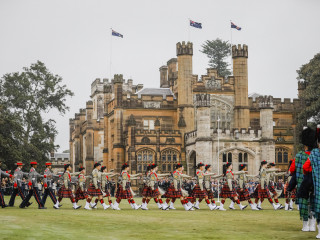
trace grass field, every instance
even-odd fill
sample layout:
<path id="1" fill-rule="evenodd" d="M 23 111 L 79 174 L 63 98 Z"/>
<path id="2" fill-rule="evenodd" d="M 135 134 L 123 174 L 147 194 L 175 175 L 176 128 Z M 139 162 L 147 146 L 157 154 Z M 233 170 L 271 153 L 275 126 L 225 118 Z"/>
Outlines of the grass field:
<path id="1" fill-rule="evenodd" d="M 0 239 L 123 239 L 315 239 L 317 232 L 311 232 L 305 233 L 301 232 L 302 223 L 299 219 L 299 214 L 297 210 L 291 211 L 274 211 L 269 203 L 264 202 L 262 211 L 252 211 L 249 207 L 245 210 L 209 211 L 205 203 L 200 203 L 201 210 L 185 212 L 178 200 L 175 205 L 177 210 L 164 211 L 158 210 L 156 205 L 151 201 L 149 205 L 149 211 L 133 210 L 126 201 L 122 201 L 120 205 L 121 211 L 103 210 L 99 203 L 97 210 L 87 211 L 83 209 L 73 210 L 70 202 L 67 198 L 62 201 L 63 207 L 58 210 L 52 209 L 52 202 L 48 199 L 46 210 L 38 210 L 36 202 L 32 198 L 33 204 L 29 209 L 18 209 L 19 200 L 16 203 L 16 207 L 0 209 Z M 80 205 L 84 206 L 84 201 L 80 201 Z M 137 198 L 136 202 L 140 203 L 141 199 Z M 7 196 L 6 202 L 10 201 Z M 228 200 L 225 205 L 228 206 Z"/>

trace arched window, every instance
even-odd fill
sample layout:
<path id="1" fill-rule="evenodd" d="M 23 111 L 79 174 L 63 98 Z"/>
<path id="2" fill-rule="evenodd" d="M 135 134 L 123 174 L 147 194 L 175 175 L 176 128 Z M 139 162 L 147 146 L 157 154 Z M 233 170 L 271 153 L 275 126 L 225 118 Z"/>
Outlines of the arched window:
<path id="1" fill-rule="evenodd" d="M 276 148 L 275 151 L 275 162 L 279 164 L 286 164 L 290 161 L 288 159 L 289 157 L 289 149 L 283 148 Z"/>
<path id="2" fill-rule="evenodd" d="M 141 141 L 143 144 L 150 144 L 150 139 L 147 137 L 143 137 Z"/>
<path id="3" fill-rule="evenodd" d="M 155 152 L 150 149 L 144 149 L 137 152 L 137 168 L 138 172 L 144 172 L 149 164 L 153 163 L 155 160 Z"/>
<path id="4" fill-rule="evenodd" d="M 174 167 L 174 165 L 178 163 L 179 161 L 179 152 L 173 149 L 166 149 L 168 150 L 164 150 L 161 152 L 161 156 L 162 172 L 169 172 L 173 171 Z"/>
<path id="5" fill-rule="evenodd" d="M 244 155 L 241 153 L 239 153 L 238 158 L 238 162 L 241 163 L 243 162 L 242 156 Z"/>
<path id="6" fill-rule="evenodd" d="M 226 163 L 227 161 L 227 157 L 226 153 L 223 153 L 223 162 Z"/>
<path id="7" fill-rule="evenodd" d="M 228 154 L 228 162 L 232 162 L 232 153 L 230 151 Z"/>

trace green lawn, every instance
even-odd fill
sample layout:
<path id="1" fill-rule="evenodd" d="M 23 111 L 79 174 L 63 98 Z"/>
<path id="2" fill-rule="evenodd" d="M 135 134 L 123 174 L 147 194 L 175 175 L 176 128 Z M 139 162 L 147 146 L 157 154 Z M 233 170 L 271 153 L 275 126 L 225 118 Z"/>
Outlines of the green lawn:
<path id="1" fill-rule="evenodd" d="M 73 210 L 69 200 L 64 198 L 62 208 L 58 210 L 53 209 L 49 198 L 46 210 L 38 210 L 35 200 L 32 198 L 33 204 L 29 209 L 22 209 L 18 208 L 19 201 L 16 202 L 16 207 L 0 209 L 0 239 L 95 239 L 192 239 L 296 239 L 315 239 L 317 232 L 311 232 L 305 233 L 301 232 L 302 223 L 299 219 L 299 214 L 297 210 L 291 211 L 275 211 L 271 209 L 271 205 L 265 201 L 263 205 L 264 211 L 252 211 L 249 207 L 245 210 L 209 211 L 205 204 L 201 203 L 201 210 L 185 212 L 178 200 L 175 205 L 177 210 L 164 211 L 158 210 L 154 202 L 150 202 L 148 211 L 132 210 L 126 201 L 122 201 L 120 205 L 121 211 L 103 210 L 99 203 L 97 210 L 87 211 L 83 209 Z M 84 207 L 84 200 L 79 203 Z M 140 203 L 142 199 L 135 199 Z M 7 196 L 6 202 L 10 201 Z M 228 200 L 225 205 L 228 206 Z"/>

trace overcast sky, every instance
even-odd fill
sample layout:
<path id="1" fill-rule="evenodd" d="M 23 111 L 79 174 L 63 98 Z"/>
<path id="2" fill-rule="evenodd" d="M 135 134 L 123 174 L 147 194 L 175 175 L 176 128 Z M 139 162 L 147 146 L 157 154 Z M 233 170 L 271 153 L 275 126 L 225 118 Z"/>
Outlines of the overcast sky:
<path id="1" fill-rule="evenodd" d="M 232 44 L 247 44 L 249 48 L 249 93 L 255 92 L 283 98 L 297 98 L 297 76 L 296 71 L 303 64 L 307 63 L 315 54 L 320 52 L 320 23 L 319 19 L 320 1 L 314 0 L 263 1 L 225 0 L 221 1 L 187 0 L 176 1 L 170 0 L 154 1 L 130 0 L 126 1 L 88 0 L 0 0 L 0 75 L 11 72 L 17 71 L 39 60 L 44 62 L 50 71 L 63 77 L 63 81 L 76 95 L 72 98 L 67 101 L 71 111 L 64 116 L 60 116 L 53 112 L 47 115 L 46 118 L 54 118 L 57 122 L 58 135 L 55 142 L 61 146 L 60 151 L 68 149 L 69 133 L 68 122 L 78 110 L 85 107 L 85 102 L 89 99 L 91 82 L 96 78 L 110 78 L 110 53 L 112 57 L 111 74 L 120 73 L 126 78 L 133 78 L 134 84 L 143 83 L 145 87 L 159 87 L 159 67 L 176 55 L 175 47 L 177 42 L 191 40 L 194 44 L 193 73 L 200 75 L 205 74 L 208 63 L 207 57 L 199 51 L 202 43 L 216 38 L 231 41 L 230 20 L 242 28 L 242 31 L 232 30 Z M 188 18 L 202 23 L 203 30 L 188 27 Z M 111 42 L 110 27 L 124 35 L 124 39 L 113 37 Z"/>

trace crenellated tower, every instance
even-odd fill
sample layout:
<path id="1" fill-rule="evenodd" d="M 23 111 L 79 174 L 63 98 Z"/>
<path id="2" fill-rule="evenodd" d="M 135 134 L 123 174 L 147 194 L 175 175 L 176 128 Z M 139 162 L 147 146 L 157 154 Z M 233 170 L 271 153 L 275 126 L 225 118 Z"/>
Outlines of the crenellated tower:
<path id="1" fill-rule="evenodd" d="M 248 67 L 247 63 L 248 55 L 248 45 L 243 45 L 242 47 L 239 43 L 238 47 L 237 45 L 232 46 L 233 69 L 233 73 L 235 81 L 235 93 L 234 122 L 235 128 L 245 128 L 247 129 L 250 125 L 250 120 L 248 98 Z"/>
<path id="2" fill-rule="evenodd" d="M 176 51 L 178 63 L 178 79 L 177 83 L 178 87 L 178 118 L 178 126 L 183 129 L 184 132 L 194 130 L 194 108 L 193 104 L 192 81 L 192 66 L 193 44 L 190 42 L 186 43 L 184 42 L 180 43 L 179 41 L 176 46 Z"/>

